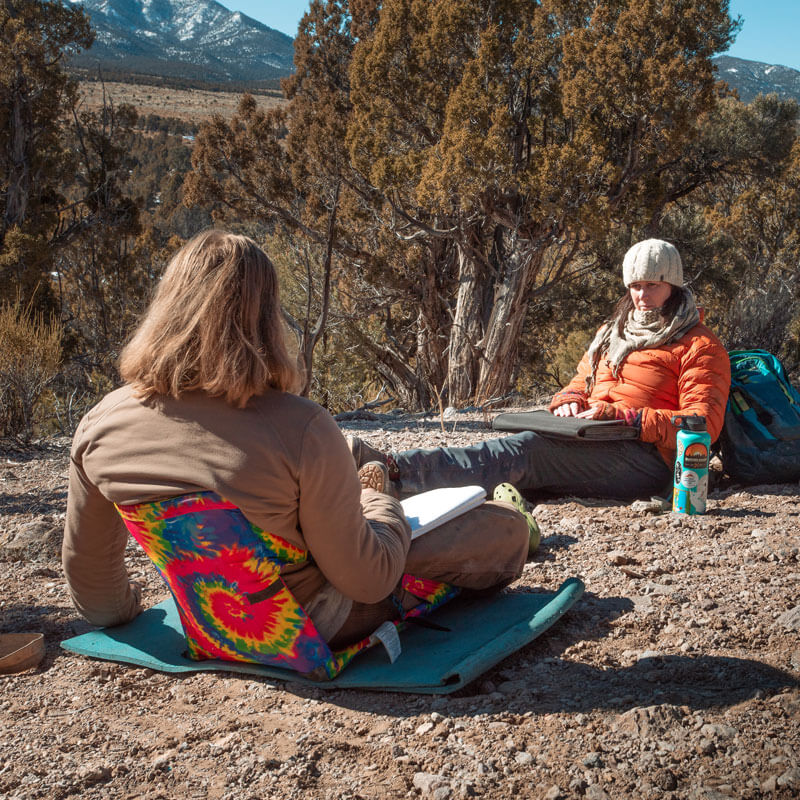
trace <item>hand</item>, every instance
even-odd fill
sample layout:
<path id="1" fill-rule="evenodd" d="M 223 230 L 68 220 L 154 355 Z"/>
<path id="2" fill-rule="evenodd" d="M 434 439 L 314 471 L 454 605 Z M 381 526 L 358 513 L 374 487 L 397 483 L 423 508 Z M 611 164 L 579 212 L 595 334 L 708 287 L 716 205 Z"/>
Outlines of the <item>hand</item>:
<path id="1" fill-rule="evenodd" d="M 618 412 L 616 408 L 613 404 L 602 401 L 597 401 L 589 406 L 586 410 L 579 413 L 576 416 L 583 419 L 609 420 L 617 419 Z"/>
<path id="2" fill-rule="evenodd" d="M 554 415 L 563 417 L 576 416 L 588 406 L 586 399 L 582 394 L 572 391 L 564 391 L 555 395 L 550 405 L 549 409 Z"/>
<path id="3" fill-rule="evenodd" d="M 637 428 L 641 428 L 642 410 L 640 409 L 626 409 L 618 413 L 618 418 L 623 419 L 626 425 Z"/>
<path id="4" fill-rule="evenodd" d="M 556 416 L 564 417 L 575 416 L 579 416 L 580 410 L 580 405 L 576 402 L 570 402 L 557 407 L 551 412 Z"/>

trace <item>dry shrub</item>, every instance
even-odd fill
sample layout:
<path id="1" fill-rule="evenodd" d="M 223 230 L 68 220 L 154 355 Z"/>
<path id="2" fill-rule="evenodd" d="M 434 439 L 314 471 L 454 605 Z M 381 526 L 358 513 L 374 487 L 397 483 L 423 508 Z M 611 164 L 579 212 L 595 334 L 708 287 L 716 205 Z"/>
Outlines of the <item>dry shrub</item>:
<path id="1" fill-rule="evenodd" d="M 44 391 L 56 376 L 61 358 L 61 329 L 54 319 L 45 320 L 43 314 L 32 311 L 30 306 L 23 308 L 18 299 L 14 304 L 4 303 L 0 308 L 0 431 L 5 435 L 19 436 L 26 440 L 32 436 L 35 419 L 35 412 Z"/>

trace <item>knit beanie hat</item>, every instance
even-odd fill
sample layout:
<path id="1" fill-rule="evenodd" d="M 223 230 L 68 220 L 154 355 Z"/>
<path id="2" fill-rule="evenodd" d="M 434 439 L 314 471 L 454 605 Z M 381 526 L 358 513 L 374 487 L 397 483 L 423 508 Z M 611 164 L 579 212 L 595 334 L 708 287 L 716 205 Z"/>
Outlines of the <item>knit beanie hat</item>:
<path id="1" fill-rule="evenodd" d="M 679 287 L 683 286 L 683 271 L 681 258 L 675 246 L 663 240 L 657 239 L 647 239 L 634 244 L 625 254 L 623 262 L 623 274 L 624 286 L 629 287 L 632 282 L 652 282 L 663 281 Z"/>

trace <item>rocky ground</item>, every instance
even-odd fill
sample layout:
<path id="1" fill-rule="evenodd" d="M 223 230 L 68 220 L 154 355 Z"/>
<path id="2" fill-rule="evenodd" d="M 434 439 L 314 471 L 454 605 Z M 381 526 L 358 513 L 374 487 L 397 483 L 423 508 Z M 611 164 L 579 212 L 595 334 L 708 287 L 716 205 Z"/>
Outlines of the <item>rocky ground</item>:
<path id="1" fill-rule="evenodd" d="M 26 447 L 0 443 L 0 632 L 42 631 L 48 646 L 38 668 L 0 678 L 0 798 L 227 798 L 238 800 L 309 798 L 576 798 L 795 798 L 800 796 L 800 534 L 800 488 L 795 484 L 743 488 L 718 482 L 705 517 L 676 517 L 647 503 L 628 505 L 571 498 L 543 502 L 534 509 L 543 533 L 542 546 L 512 590 L 555 590 L 566 577 L 581 576 L 587 593 L 557 625 L 466 688 L 445 696 L 326 690 L 219 672 L 178 677 L 72 655 L 60 649 L 60 640 L 91 629 L 71 608 L 61 575 L 58 554 L 66 500 L 68 441 L 51 440 Z M 466 443 L 490 436 L 484 415 L 458 413 L 447 419 L 384 416 L 340 422 L 382 449 Z M 145 584 L 148 605 L 164 599 L 164 588 L 144 556 L 130 546 L 130 572 Z"/>

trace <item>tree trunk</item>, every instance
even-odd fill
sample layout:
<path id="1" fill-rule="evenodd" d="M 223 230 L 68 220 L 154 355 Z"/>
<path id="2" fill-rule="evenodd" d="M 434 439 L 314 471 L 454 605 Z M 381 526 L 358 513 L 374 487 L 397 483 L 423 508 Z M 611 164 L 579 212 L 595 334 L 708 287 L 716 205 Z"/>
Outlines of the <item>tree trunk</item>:
<path id="1" fill-rule="evenodd" d="M 447 303 L 445 286 L 452 271 L 452 261 L 454 257 L 454 248 L 441 240 L 434 240 L 421 267 L 420 283 L 421 287 L 419 311 L 416 322 L 416 345 L 415 362 L 417 375 L 423 377 L 434 393 L 440 393 L 445 390 L 447 374 L 448 332 L 450 321 L 450 315 Z"/>
<path id="2" fill-rule="evenodd" d="M 13 90 L 12 105 L 10 113 L 9 172 L 7 177 L 5 218 L 3 228 L 4 232 L 13 227 L 22 225 L 26 219 L 29 196 L 30 172 L 27 150 L 27 143 L 31 134 L 26 125 L 28 115 L 23 105 L 23 97 L 22 78 L 19 76 Z"/>
<path id="3" fill-rule="evenodd" d="M 483 332 L 482 324 L 483 312 L 484 282 L 488 279 L 486 267 L 474 253 L 467 253 L 463 245 L 459 245 L 458 254 L 459 261 L 458 282 L 455 310 L 449 337 L 449 356 L 447 382 L 447 403 L 455 406 L 467 404 L 474 398 L 477 387 L 479 364 L 482 355 L 479 345 Z"/>
<path id="4" fill-rule="evenodd" d="M 506 231 L 501 235 L 497 256 L 500 263 L 498 270 L 500 274 L 495 286 L 493 304 L 483 339 L 480 344 L 483 355 L 479 365 L 479 376 L 475 394 L 476 402 L 480 403 L 496 396 L 502 396 L 510 390 L 518 354 L 518 347 L 526 315 L 529 291 L 542 261 L 543 250 L 532 250 L 512 232 Z"/>

